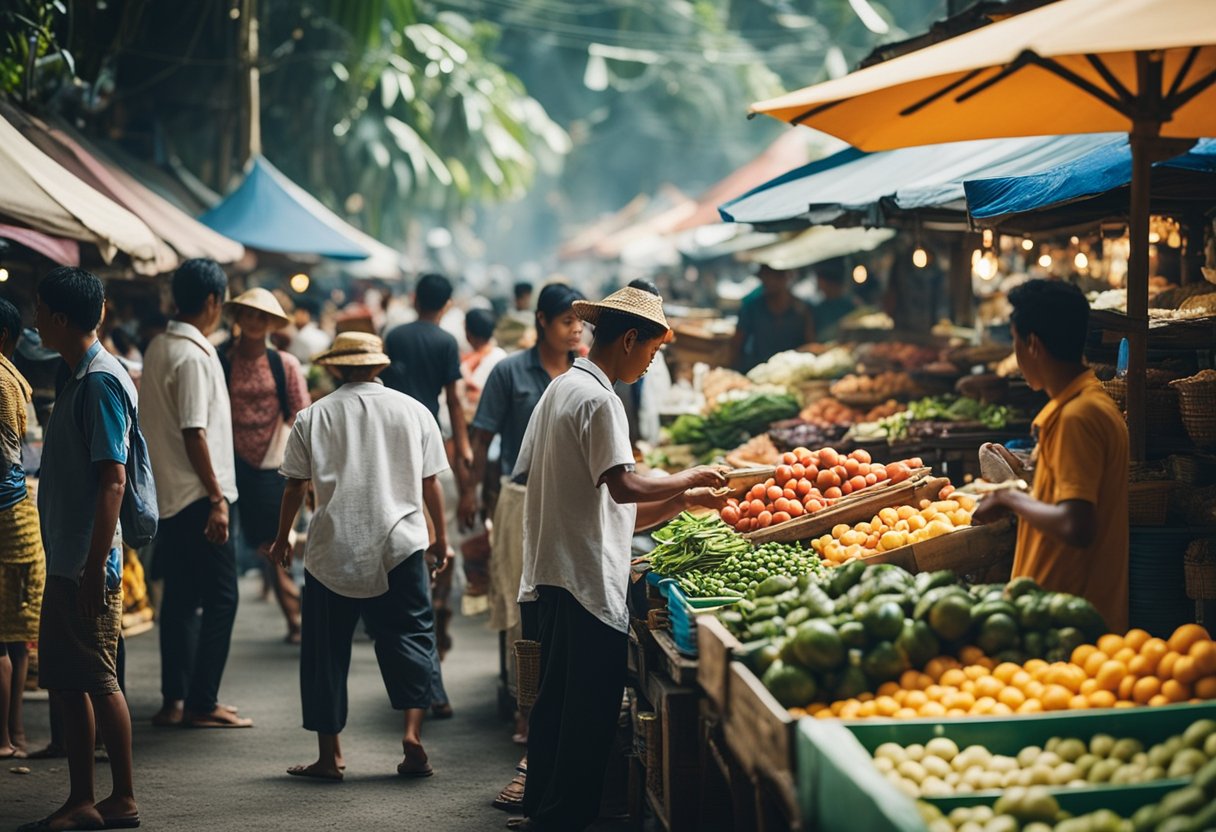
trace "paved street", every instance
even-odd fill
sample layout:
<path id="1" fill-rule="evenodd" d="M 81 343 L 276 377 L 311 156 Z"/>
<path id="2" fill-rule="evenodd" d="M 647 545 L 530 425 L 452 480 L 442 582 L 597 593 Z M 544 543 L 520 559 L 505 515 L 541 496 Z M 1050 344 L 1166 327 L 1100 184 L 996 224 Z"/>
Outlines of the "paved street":
<path id="1" fill-rule="evenodd" d="M 390 709 L 369 641 L 357 643 L 350 678 L 351 715 L 342 740 L 348 769 L 344 784 L 298 780 L 283 773 L 288 765 L 315 760 L 315 737 L 301 729 L 296 649 L 281 642 L 284 628 L 276 606 L 257 600 L 257 582 L 246 580 L 242 586 L 242 604 L 221 698 L 256 720 L 253 730 L 208 731 L 152 728 L 148 721 L 159 705 L 159 662 L 155 630 L 129 641 L 127 687 L 135 723 L 136 790 L 145 828 L 164 830 L 216 829 L 299 830 L 501 830 L 507 816 L 489 805 L 498 789 L 509 781 L 520 750 L 510 741 L 510 728 L 496 716 L 497 637 L 485 628 L 483 619 L 454 619 L 455 647 L 444 664 L 445 679 L 457 716 L 449 722 L 427 722 L 423 737 L 436 773 L 432 779 L 408 782 L 394 776 L 400 753 L 401 716 Z M 0 768 L 0 831 L 43 816 L 58 806 L 68 789 L 65 760 L 4 762 Z M 44 701 L 27 704 L 27 727 L 33 748 L 42 747 L 48 738 L 48 705 Z M 108 766 L 98 764 L 99 797 L 108 793 Z M 33 773 L 23 776 L 10 773 L 14 765 L 27 765 Z"/>

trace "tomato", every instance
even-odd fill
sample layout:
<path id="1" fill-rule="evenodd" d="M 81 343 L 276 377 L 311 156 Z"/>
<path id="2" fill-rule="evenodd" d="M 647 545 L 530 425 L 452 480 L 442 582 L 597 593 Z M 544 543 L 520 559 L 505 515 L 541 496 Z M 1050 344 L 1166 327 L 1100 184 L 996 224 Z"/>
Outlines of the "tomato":
<path id="1" fill-rule="evenodd" d="M 808 480 L 805 478 L 798 480 L 796 488 L 799 497 L 806 497 L 811 491 L 813 484 Z"/>
<path id="2" fill-rule="evenodd" d="M 786 465 L 792 465 L 798 461 L 796 454 L 792 452 L 787 452 L 782 455 L 781 461 Z"/>
<path id="3" fill-rule="evenodd" d="M 773 514 L 769 511 L 765 510 L 759 514 L 756 519 L 756 523 L 759 528 L 766 528 L 771 525 L 773 518 Z"/>
<path id="4" fill-rule="evenodd" d="M 832 471 L 836 476 L 838 480 L 837 484 L 838 484 L 850 478 L 850 475 L 846 467 L 842 465 L 837 465 L 832 467 Z"/>
<path id="5" fill-rule="evenodd" d="M 767 488 L 766 493 L 766 497 L 770 502 L 782 496 L 783 496 L 784 490 L 781 486 L 773 485 Z"/>
<path id="6" fill-rule="evenodd" d="M 791 479 L 800 480 L 806 476 L 806 470 L 804 465 L 799 462 L 791 466 Z"/>
<path id="7" fill-rule="evenodd" d="M 848 480 L 854 491 L 863 490 L 868 484 L 864 476 L 857 475 Z"/>
<path id="8" fill-rule="evenodd" d="M 835 474 L 830 470 L 825 469 L 818 472 L 815 485 L 822 490 L 831 487 L 835 484 Z"/>
<path id="9" fill-rule="evenodd" d="M 741 518 L 736 525 L 736 530 L 744 534 L 752 529 L 753 520 L 749 518 Z"/>
<path id="10" fill-rule="evenodd" d="M 790 503 L 789 499 L 783 496 L 774 501 L 774 511 L 788 512 L 788 508 Z"/>
<path id="11" fill-rule="evenodd" d="M 760 499 L 765 495 L 766 487 L 762 484 L 757 484 L 751 488 L 748 493 L 748 499 Z"/>
<path id="12" fill-rule="evenodd" d="M 875 475 L 878 481 L 882 481 L 888 478 L 888 474 L 886 468 L 881 465 L 873 465 L 870 472 Z"/>
<path id="13" fill-rule="evenodd" d="M 907 465 L 903 463 L 897 463 L 887 467 L 887 473 L 893 484 L 899 483 L 908 479 L 911 473 Z"/>
<path id="14" fill-rule="evenodd" d="M 840 489 L 841 493 L 846 496 L 852 493 L 854 489 L 850 481 L 846 480 L 841 484 Z"/>
<path id="15" fill-rule="evenodd" d="M 821 466 L 832 467 L 838 464 L 840 457 L 838 453 L 835 449 L 829 447 L 819 451 L 819 463 Z"/>
<path id="16" fill-rule="evenodd" d="M 789 503 L 789 507 L 788 511 L 792 518 L 796 518 L 802 516 L 805 512 L 804 504 L 796 500 Z"/>
<path id="17" fill-rule="evenodd" d="M 791 514 L 785 511 L 779 511 L 774 513 L 772 519 L 772 523 L 776 524 L 788 521 L 792 519 Z"/>
<path id="18" fill-rule="evenodd" d="M 867 486 L 876 484 L 879 480 L 878 476 L 873 473 L 867 473 L 864 478 Z"/>
<path id="19" fill-rule="evenodd" d="M 796 456 L 800 458 L 806 456 L 810 456 L 812 453 L 808 448 L 801 446 L 794 448 L 792 452 Z"/>
<path id="20" fill-rule="evenodd" d="M 843 466 L 847 474 L 850 478 L 858 474 L 860 469 L 860 464 L 855 460 L 850 458 L 845 460 Z"/>
<path id="21" fill-rule="evenodd" d="M 796 483 L 790 482 L 792 483 L 783 490 L 783 497 L 787 499 L 797 499 L 798 497 Z"/>
<path id="22" fill-rule="evenodd" d="M 721 510 L 720 515 L 721 519 L 726 523 L 732 525 L 736 525 L 740 519 L 740 514 L 738 508 L 728 505 Z"/>
<path id="23" fill-rule="evenodd" d="M 810 481 L 814 482 L 818 475 L 819 471 L 818 467 L 812 464 L 813 465 L 805 466 L 805 472 L 804 477 Z"/>
<path id="24" fill-rule="evenodd" d="M 806 503 L 806 512 L 812 514 L 823 509 L 823 503 L 818 499 L 808 499 Z"/>
<path id="25" fill-rule="evenodd" d="M 798 463 L 807 468 L 814 467 L 817 463 L 817 457 L 809 452 L 798 456 Z"/>
<path id="26" fill-rule="evenodd" d="M 869 452 L 863 449 L 857 449 L 850 454 L 850 457 L 856 460 L 860 463 L 868 464 L 872 462 L 872 458 Z"/>
<path id="27" fill-rule="evenodd" d="M 786 464 L 775 467 L 775 480 L 777 484 L 783 485 L 793 477 L 793 474 L 791 465 Z"/>
<path id="28" fill-rule="evenodd" d="M 759 516 L 765 509 L 765 505 L 760 499 L 753 499 L 750 504 L 750 516 L 754 518 Z"/>
<path id="29" fill-rule="evenodd" d="M 838 499 L 843 495 L 842 488 L 834 486 L 827 489 L 823 492 L 824 497 L 830 500 Z"/>

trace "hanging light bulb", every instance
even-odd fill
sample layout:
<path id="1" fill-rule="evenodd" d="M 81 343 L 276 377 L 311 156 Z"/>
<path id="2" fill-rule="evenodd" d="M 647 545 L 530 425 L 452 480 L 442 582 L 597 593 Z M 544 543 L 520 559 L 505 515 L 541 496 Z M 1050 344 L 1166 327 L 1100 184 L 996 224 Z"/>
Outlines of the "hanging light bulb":
<path id="1" fill-rule="evenodd" d="M 992 247 L 993 243 L 993 231 L 990 229 L 984 229 L 982 235 L 982 241 L 983 247 L 988 248 Z"/>
<path id="2" fill-rule="evenodd" d="M 1180 232 L 1176 229 L 1172 229 L 1167 239 L 1167 245 L 1172 248 L 1179 248 L 1182 242 Z"/>
<path id="3" fill-rule="evenodd" d="M 9 271 L 5 268 L 0 266 L 0 283 L 7 282 L 9 278 Z"/>
<path id="4" fill-rule="evenodd" d="M 983 256 L 976 264 L 974 268 L 975 273 L 982 281 L 991 281 L 996 275 L 997 267 L 995 256 Z"/>
<path id="5" fill-rule="evenodd" d="M 1038 258 L 1038 265 L 1042 268 L 1047 269 L 1052 266 L 1053 259 L 1050 254 L 1045 253 Z"/>
<path id="6" fill-rule="evenodd" d="M 1149 235 L 1149 240 L 1150 244 L 1155 244 L 1159 243 L 1161 238 L 1159 233 L 1155 231 L 1151 231 Z"/>
<path id="7" fill-rule="evenodd" d="M 1070 239 L 1070 243 L 1073 245 L 1077 245 L 1079 242 L 1079 238 L 1076 236 L 1071 236 Z"/>
<path id="8" fill-rule="evenodd" d="M 1022 241 L 1022 246 L 1023 250 L 1027 251 L 1031 251 L 1033 249 L 1034 245 L 1033 241 L 1029 238 L 1027 238 Z"/>
<path id="9" fill-rule="evenodd" d="M 308 275 L 304 273 L 297 273 L 290 278 L 289 283 L 292 290 L 301 294 L 307 291 L 310 285 L 310 279 Z"/>
<path id="10" fill-rule="evenodd" d="M 1089 264 L 1089 260 L 1087 256 L 1084 252 L 1079 252 L 1075 255 L 1074 264 L 1077 269 L 1082 271 L 1088 268 Z"/>
<path id="11" fill-rule="evenodd" d="M 860 285 L 866 282 L 868 278 L 868 271 L 865 265 L 857 265 L 852 272 L 852 278 L 855 283 Z"/>
<path id="12" fill-rule="evenodd" d="M 981 249 L 975 249 L 972 254 L 971 261 L 973 269 L 978 265 L 983 256 L 983 253 Z"/>
<path id="13" fill-rule="evenodd" d="M 919 245 L 914 251 L 912 255 L 912 261 L 915 267 L 921 269 L 926 268 L 928 261 L 928 255 L 926 250 Z"/>

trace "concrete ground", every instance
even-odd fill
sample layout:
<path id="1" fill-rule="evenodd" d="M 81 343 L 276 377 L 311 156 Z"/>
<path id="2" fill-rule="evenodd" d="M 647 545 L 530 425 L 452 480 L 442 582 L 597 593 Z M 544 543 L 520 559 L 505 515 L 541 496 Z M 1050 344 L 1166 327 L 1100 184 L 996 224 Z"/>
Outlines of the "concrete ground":
<path id="1" fill-rule="evenodd" d="M 245 730 L 153 729 L 148 720 L 159 706 L 159 661 L 156 630 L 128 642 L 127 691 L 134 722 L 135 786 L 145 828 L 161 830 L 453 830 L 502 830 L 508 815 L 489 806 L 497 791 L 509 781 L 522 750 L 511 742 L 511 727 L 496 716 L 497 635 L 485 628 L 485 619 L 453 618 L 454 647 L 443 664 L 446 686 L 457 716 L 448 722 L 427 721 L 423 738 L 436 773 L 432 779 L 408 781 L 397 778 L 402 717 L 389 706 L 369 641 L 357 642 L 350 675 L 350 718 L 342 739 L 348 768 L 345 783 L 310 782 L 286 776 L 287 766 L 315 760 L 315 736 L 300 728 L 298 649 L 283 643 L 284 625 L 276 605 L 257 600 L 258 581 L 246 580 L 221 698 L 255 720 L 256 728 Z M 12 761 L 0 761 L 0 831 L 44 816 L 59 806 L 67 793 L 66 761 Z M 26 703 L 26 724 L 31 748 L 41 748 L 49 737 L 47 703 L 43 700 Z M 109 793 L 109 767 L 97 764 L 98 798 Z M 30 774 L 11 773 L 18 765 L 30 768 Z"/>

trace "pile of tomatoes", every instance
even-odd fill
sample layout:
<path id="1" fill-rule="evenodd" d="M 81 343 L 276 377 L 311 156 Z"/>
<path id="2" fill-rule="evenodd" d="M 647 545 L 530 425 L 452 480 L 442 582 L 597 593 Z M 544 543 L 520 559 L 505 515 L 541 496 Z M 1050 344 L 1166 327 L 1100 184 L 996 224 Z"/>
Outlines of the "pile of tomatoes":
<path id="1" fill-rule="evenodd" d="M 914 458 L 888 464 L 874 463 L 869 452 L 860 449 L 844 456 L 831 447 L 815 451 L 800 447 L 784 454 L 772 478 L 754 486 L 740 499 L 731 498 L 721 512 L 721 519 L 741 533 L 773 526 L 827 508 L 843 497 L 881 482 L 899 483 L 909 478 L 913 470 L 923 467 L 922 459 Z"/>

